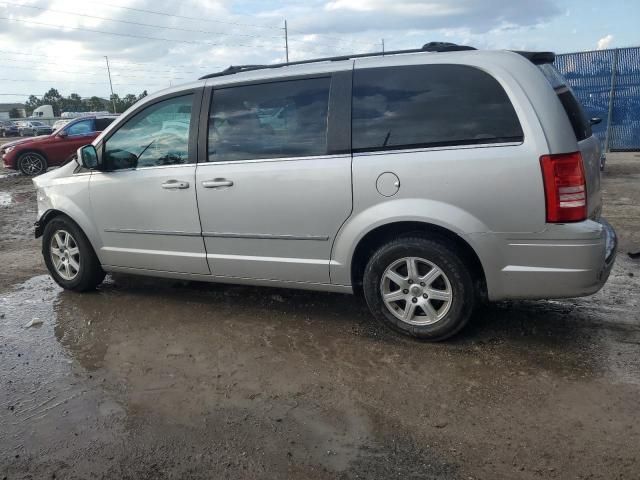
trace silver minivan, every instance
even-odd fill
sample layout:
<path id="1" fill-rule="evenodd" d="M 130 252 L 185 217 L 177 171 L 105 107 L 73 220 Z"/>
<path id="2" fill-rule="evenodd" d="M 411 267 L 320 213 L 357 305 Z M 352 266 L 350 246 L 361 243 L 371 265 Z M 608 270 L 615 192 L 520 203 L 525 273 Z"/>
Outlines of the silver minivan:
<path id="1" fill-rule="evenodd" d="M 478 301 L 572 297 L 594 294 L 606 282 L 614 261 L 617 241 L 614 231 L 600 216 L 602 206 L 599 168 L 600 148 L 582 108 L 553 65 L 553 53 L 482 51 L 450 45 L 443 48 L 429 44 L 420 49 L 260 66 L 234 67 L 144 98 L 113 122 L 94 142 L 78 151 L 78 160 L 34 179 L 38 192 L 37 237 L 42 236 L 43 257 L 54 280 L 64 288 L 79 291 L 94 289 L 109 271 L 204 281 L 298 288 L 363 294 L 374 317 L 401 333 L 428 340 L 442 340 L 458 332 L 468 322 Z"/>

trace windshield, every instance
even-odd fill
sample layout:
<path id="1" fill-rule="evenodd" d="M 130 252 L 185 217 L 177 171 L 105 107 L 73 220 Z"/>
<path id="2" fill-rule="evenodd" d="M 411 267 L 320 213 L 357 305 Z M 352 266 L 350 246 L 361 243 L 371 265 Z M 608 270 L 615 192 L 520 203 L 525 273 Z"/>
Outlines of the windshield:
<path id="1" fill-rule="evenodd" d="M 47 126 L 41 122 L 35 121 L 34 121 L 30 123 L 34 126 Z"/>

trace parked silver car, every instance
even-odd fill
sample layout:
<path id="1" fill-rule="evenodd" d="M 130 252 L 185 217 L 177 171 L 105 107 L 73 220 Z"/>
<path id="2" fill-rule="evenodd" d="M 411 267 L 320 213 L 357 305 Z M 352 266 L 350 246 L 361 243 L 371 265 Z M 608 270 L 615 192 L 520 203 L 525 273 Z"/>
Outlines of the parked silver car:
<path id="1" fill-rule="evenodd" d="M 50 135 L 53 131 L 52 127 L 39 121 L 21 121 L 17 123 L 18 127 L 18 132 L 19 136 Z"/>
<path id="2" fill-rule="evenodd" d="M 39 191 L 36 236 L 43 236 L 43 256 L 53 278 L 64 288 L 81 291 L 95 288 L 109 271 L 163 277 L 344 292 L 362 292 L 374 316 L 397 331 L 426 340 L 441 340 L 458 332 L 469 320 L 479 300 L 530 299 L 584 296 L 598 291 L 606 281 L 615 258 L 616 238 L 613 229 L 602 219 L 598 143 L 580 105 L 553 66 L 553 54 L 449 48 L 434 52 L 422 49 L 264 66 L 236 67 L 147 97 L 124 113 L 90 145 L 79 150 L 80 161 L 33 179 Z"/>

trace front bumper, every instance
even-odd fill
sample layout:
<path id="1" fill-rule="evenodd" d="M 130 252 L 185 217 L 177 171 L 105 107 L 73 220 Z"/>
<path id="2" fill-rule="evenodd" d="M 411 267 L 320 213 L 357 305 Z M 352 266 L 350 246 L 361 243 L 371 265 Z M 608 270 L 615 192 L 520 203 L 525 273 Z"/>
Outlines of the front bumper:
<path id="1" fill-rule="evenodd" d="M 588 221 L 570 224 L 549 225 L 548 229 L 536 238 L 495 236 L 478 238 L 479 254 L 484 267 L 487 282 L 488 296 L 490 300 L 518 299 L 542 299 L 576 297 L 591 295 L 601 289 L 606 282 L 613 267 L 617 250 L 617 236 L 611 225 L 605 219 L 597 221 Z"/>
<path id="2" fill-rule="evenodd" d="M 5 168 L 12 169 L 16 169 L 15 160 L 16 160 L 16 156 L 14 151 L 13 150 L 7 153 L 1 154 L 0 155 L 0 160 Z"/>

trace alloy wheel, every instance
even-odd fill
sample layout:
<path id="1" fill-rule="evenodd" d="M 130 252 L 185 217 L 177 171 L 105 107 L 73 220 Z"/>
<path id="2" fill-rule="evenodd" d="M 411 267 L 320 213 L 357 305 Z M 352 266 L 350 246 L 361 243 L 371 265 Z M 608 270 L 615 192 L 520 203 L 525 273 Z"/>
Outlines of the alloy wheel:
<path id="1" fill-rule="evenodd" d="M 28 153 L 21 158 L 21 167 L 24 172 L 28 175 L 34 175 L 40 173 L 44 170 L 44 160 L 38 155 Z"/>
<path id="2" fill-rule="evenodd" d="M 387 267 L 382 276 L 380 287 L 380 292 L 385 306 L 397 319 L 412 325 L 431 325 L 441 320 L 448 312 L 452 304 L 453 294 L 450 282 L 443 270 L 433 263 L 425 259 L 417 257 L 405 257 L 395 261 Z"/>
<path id="3" fill-rule="evenodd" d="M 64 280 L 71 281 L 78 275 L 80 268 L 80 252 L 77 242 L 71 234 L 65 230 L 57 230 L 51 238 L 50 249 L 50 254 L 51 260 L 56 271 Z"/>

